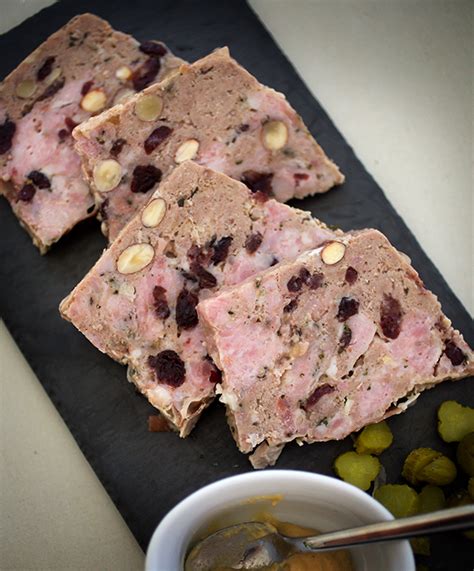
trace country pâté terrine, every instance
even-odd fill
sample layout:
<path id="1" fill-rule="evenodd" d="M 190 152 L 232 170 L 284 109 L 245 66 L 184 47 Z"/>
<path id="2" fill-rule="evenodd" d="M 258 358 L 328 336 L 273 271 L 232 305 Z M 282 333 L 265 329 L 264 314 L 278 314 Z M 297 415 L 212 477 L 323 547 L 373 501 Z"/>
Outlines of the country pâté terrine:
<path id="1" fill-rule="evenodd" d="M 128 376 L 153 405 L 157 407 L 183 436 L 187 435 L 202 411 L 212 400 L 220 374 L 205 348 L 203 334 L 196 310 L 199 300 L 207 298 L 224 285 L 232 285 L 283 260 L 293 258 L 302 252 L 318 246 L 337 235 L 307 213 L 282 204 L 261 193 L 252 193 L 244 184 L 189 161 L 174 170 L 154 192 L 151 201 L 128 224 L 91 270 L 60 306 L 64 318 L 69 320 L 100 350 L 128 366 Z"/>
<path id="2" fill-rule="evenodd" d="M 261 445 L 252 459 L 257 468 L 275 462 L 283 444 L 290 441 L 309 442 L 341 439 L 365 426 L 402 411 L 417 398 L 420 392 L 447 379 L 457 379 L 474 373 L 472 351 L 444 314 L 436 297 L 426 288 L 406 257 L 397 251 L 382 234 L 375 230 L 365 230 L 338 239 L 225 290 L 198 305 L 198 315 L 205 332 L 209 353 L 222 372 L 222 380 L 216 388 L 227 407 L 229 423 L 240 451 L 248 453 Z"/>
<path id="3" fill-rule="evenodd" d="M 82 177 L 80 159 L 73 147 L 72 130 L 78 124 L 155 81 L 162 79 L 171 69 L 180 65 L 183 61 L 172 56 L 163 44 L 154 42 L 139 43 L 130 36 L 113 30 L 107 22 L 91 14 L 83 14 L 73 19 L 43 43 L 18 66 L 0 85 L 0 187 L 18 218 L 42 253 L 80 221 L 93 215 L 95 211 L 94 201 L 87 184 Z"/>
<path id="4" fill-rule="evenodd" d="M 323 192 L 342 182 L 343 177 L 334 163 L 330 161 L 282 94 L 262 85 L 230 56 L 227 48 L 222 48 L 193 64 L 181 66 L 180 72 L 157 85 L 150 87 L 121 106 L 116 107 L 75 128 L 73 136 L 77 141 L 76 148 L 82 156 L 85 172 L 101 210 L 104 233 L 112 240 L 140 206 L 146 202 L 162 177 L 178 164 L 190 159 L 246 183 L 253 191 L 266 193 L 281 202 Z"/>

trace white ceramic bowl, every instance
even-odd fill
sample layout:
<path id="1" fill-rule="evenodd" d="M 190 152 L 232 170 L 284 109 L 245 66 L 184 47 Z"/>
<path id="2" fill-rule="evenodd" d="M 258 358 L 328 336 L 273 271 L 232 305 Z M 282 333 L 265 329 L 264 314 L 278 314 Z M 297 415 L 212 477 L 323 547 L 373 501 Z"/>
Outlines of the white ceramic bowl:
<path id="1" fill-rule="evenodd" d="M 322 532 L 393 519 L 390 513 L 370 496 L 353 486 L 334 478 L 306 472 L 286 470 L 271 470 L 260 472 L 248 473 L 220 480 L 197 491 L 185 499 L 167 514 L 155 531 L 148 548 L 145 567 L 147 571 L 182 571 L 186 552 L 192 542 L 208 533 L 209 526 L 216 524 L 220 527 L 249 520 L 263 510 L 270 513 L 280 520 L 318 529 Z M 354 548 L 351 552 L 357 571 L 415 571 L 414 558 L 408 541 L 399 541 Z M 282 499 L 273 506 L 270 500 L 261 497 L 281 495 Z"/>

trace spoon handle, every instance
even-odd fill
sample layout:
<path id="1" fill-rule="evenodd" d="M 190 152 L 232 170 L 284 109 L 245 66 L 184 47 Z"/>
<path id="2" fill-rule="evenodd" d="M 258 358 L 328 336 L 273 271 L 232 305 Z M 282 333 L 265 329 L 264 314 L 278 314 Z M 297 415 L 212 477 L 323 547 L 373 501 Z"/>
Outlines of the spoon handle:
<path id="1" fill-rule="evenodd" d="M 302 540 L 302 544 L 309 549 L 322 550 L 339 548 L 390 540 L 406 539 L 422 535 L 427 535 L 446 531 L 459 530 L 474 528 L 474 505 L 468 505 L 400 519 L 372 524 L 340 531 L 327 533 Z"/>

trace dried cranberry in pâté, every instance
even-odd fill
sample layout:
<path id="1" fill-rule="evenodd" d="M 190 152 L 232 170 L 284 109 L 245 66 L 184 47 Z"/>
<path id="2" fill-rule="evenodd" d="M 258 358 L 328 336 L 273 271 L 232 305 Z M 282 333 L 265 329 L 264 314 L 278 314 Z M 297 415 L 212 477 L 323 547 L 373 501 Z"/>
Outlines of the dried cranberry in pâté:
<path id="1" fill-rule="evenodd" d="M 282 261 L 302 252 L 309 246 L 317 247 L 335 236 L 326 226 L 304 213 L 270 199 L 264 203 L 257 203 L 249 190 L 239 182 L 190 161 L 178 166 L 171 174 L 152 189 L 147 197 L 148 205 L 133 218 L 121 234 L 103 254 L 96 265 L 61 305 L 62 314 L 76 326 L 97 348 L 129 366 L 129 377 L 154 406 L 158 408 L 183 436 L 189 432 L 203 409 L 213 400 L 216 385 L 220 380 L 220 372 L 209 359 L 198 311 L 199 303 L 225 285 L 237 283 L 270 267 L 276 258 Z M 111 200 L 108 192 L 101 211 L 101 218 L 110 216 L 116 203 Z M 248 236 L 258 233 L 262 241 L 256 252 L 248 252 Z M 181 361 L 173 355 L 157 357 L 163 351 L 173 351 Z M 161 215 L 157 217 L 149 216 L 157 207 Z M 168 370 L 185 372 L 185 376 L 171 374 Z M 131 199 L 131 193 L 128 187 L 123 200 Z M 295 295 L 287 291 L 288 301 Z"/>
<path id="2" fill-rule="evenodd" d="M 419 284 L 418 276 L 405 257 L 397 251 L 381 233 L 375 230 L 366 230 L 341 237 L 339 246 L 328 256 L 325 247 L 309 251 L 264 272 L 258 277 L 227 288 L 200 302 L 198 311 L 211 356 L 221 366 L 220 399 L 226 404 L 233 435 L 241 451 L 247 453 L 257 448 L 251 460 L 260 468 L 265 458 L 274 463 L 285 443 L 295 439 L 302 442 L 340 440 L 369 424 L 405 410 L 408 397 L 411 402 L 425 389 L 448 379 L 457 379 L 474 374 L 473 352 L 443 314 L 437 298 Z M 348 268 L 357 266 L 357 279 L 349 284 L 346 278 Z M 309 287 L 313 276 L 325 276 L 317 289 Z"/>

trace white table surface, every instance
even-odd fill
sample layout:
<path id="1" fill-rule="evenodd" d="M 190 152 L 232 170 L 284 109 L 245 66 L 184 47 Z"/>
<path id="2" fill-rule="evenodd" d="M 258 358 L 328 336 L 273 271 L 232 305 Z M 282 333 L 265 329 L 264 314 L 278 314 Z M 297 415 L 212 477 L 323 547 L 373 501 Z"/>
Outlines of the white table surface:
<path id="1" fill-rule="evenodd" d="M 311 0 L 250 0 L 253 7 L 379 184 L 458 296 L 472 313 L 472 187 L 473 99 L 472 86 L 473 13 L 471 1 Z M 139 570 L 143 567 L 144 555 L 4 326 L 0 322 L 0 568 L 20 570 Z M 51 0 L 0 0 L 0 32 L 6 31 L 51 2 Z"/>

